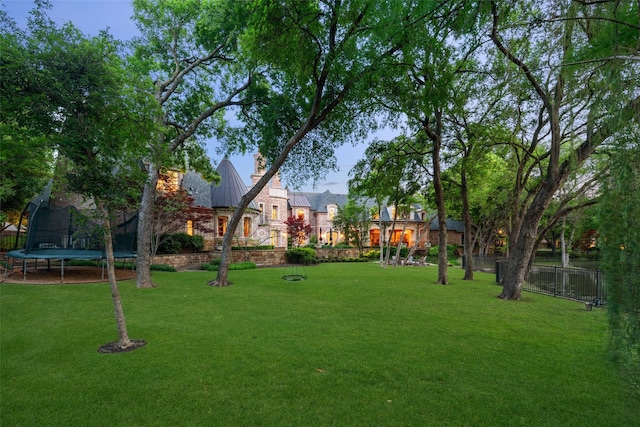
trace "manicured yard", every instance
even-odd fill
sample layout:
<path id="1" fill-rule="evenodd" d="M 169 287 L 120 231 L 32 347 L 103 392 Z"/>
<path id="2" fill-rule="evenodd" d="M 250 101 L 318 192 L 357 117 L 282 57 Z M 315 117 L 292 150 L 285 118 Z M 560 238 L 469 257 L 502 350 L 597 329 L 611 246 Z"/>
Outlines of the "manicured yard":
<path id="1" fill-rule="evenodd" d="M 607 355 L 607 324 L 604 309 L 586 311 L 581 303 L 525 293 L 522 302 L 501 301 L 492 275 L 478 273 L 476 282 L 463 282 L 461 269 L 450 270 L 450 286 L 435 285 L 436 267 L 379 268 L 376 264 L 344 263 L 306 267 L 307 281 L 289 282 L 281 280 L 283 268 L 229 272 L 234 285 L 223 289 L 205 286 L 215 272 L 153 273 L 157 288 L 138 291 L 132 281 L 120 284 L 131 339 L 146 339 L 147 347 L 123 354 L 99 354 L 98 347 L 117 338 L 108 285 L 1 285 L 0 426 L 171 426 L 222 425 L 303 426 L 406 426 L 449 425 L 498 426 L 632 426 L 640 423 L 640 403 L 620 380 Z"/>

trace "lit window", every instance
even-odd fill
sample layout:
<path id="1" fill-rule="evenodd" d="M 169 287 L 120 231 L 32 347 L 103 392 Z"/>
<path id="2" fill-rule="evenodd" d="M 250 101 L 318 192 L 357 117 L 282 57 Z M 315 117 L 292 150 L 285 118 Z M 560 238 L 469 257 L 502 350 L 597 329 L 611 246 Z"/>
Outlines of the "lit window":
<path id="1" fill-rule="evenodd" d="M 193 235 L 193 221 L 191 220 L 187 220 L 186 227 L 186 233 L 191 236 Z"/>
<path id="2" fill-rule="evenodd" d="M 244 218 L 243 229 L 243 236 L 245 237 L 249 237 L 251 233 L 251 218 L 247 217 Z"/>
<path id="3" fill-rule="evenodd" d="M 329 207 L 329 220 L 333 220 L 336 214 L 336 208 L 332 206 L 333 207 Z"/>
<path id="4" fill-rule="evenodd" d="M 305 211 L 303 209 L 299 209 L 297 212 L 297 217 L 300 218 L 305 219 Z"/>
<path id="5" fill-rule="evenodd" d="M 225 233 L 227 229 L 228 219 L 228 217 L 224 216 L 222 216 L 218 218 L 218 236 L 224 236 Z"/>
<path id="6" fill-rule="evenodd" d="M 271 219 L 273 220 L 277 220 L 279 216 L 278 215 L 278 205 L 273 205 L 272 208 L 271 215 Z"/>

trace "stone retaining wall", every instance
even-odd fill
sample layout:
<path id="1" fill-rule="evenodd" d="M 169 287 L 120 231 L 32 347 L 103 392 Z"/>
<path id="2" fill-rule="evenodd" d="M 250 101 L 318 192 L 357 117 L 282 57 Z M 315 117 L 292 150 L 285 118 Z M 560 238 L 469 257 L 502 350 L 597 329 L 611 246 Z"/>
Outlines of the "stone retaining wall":
<path id="1" fill-rule="evenodd" d="M 250 261 L 259 266 L 282 265 L 286 263 L 286 250 L 282 249 L 276 249 L 272 250 L 233 250 L 231 253 L 231 262 L 235 263 L 237 262 Z M 172 266 L 175 268 L 182 268 L 193 265 L 209 263 L 211 259 L 220 257 L 220 251 L 211 251 L 211 252 L 165 255 L 157 255 L 152 262 L 155 264 L 164 264 Z M 350 249 L 323 248 L 315 250 L 319 259 L 343 258 L 354 258 L 358 256 L 358 249 Z"/>

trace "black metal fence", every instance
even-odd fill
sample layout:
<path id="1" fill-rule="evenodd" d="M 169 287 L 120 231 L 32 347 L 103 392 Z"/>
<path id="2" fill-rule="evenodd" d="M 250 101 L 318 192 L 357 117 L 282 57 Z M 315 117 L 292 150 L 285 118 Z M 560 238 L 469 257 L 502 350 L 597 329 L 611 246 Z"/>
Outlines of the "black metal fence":
<path id="1" fill-rule="evenodd" d="M 541 293 L 566 298 L 592 303 L 597 306 L 605 305 L 606 299 L 606 291 L 603 274 L 601 270 L 594 269 L 574 268 L 566 268 L 555 266 L 540 266 L 534 265 L 529 272 L 528 276 L 522 288 L 525 291 Z M 507 260 L 500 260 L 495 263 L 496 275 L 496 283 L 501 284 L 505 273 Z"/>

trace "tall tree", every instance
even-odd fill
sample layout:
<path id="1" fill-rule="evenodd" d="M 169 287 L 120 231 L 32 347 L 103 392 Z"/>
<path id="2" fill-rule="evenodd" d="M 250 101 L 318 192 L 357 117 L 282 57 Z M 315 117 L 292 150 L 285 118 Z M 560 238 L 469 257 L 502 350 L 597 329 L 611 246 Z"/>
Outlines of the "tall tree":
<path id="1" fill-rule="evenodd" d="M 160 131 L 150 138 L 145 160 L 147 176 L 139 212 L 137 287 L 152 287 L 150 272 L 150 251 L 152 240 L 152 214 L 159 173 L 163 167 L 188 167 L 199 171 L 210 180 L 217 180 L 202 144 L 205 139 L 219 132 L 224 122 L 224 110 L 248 101 L 240 98 L 252 84 L 251 72 L 237 65 L 237 39 L 243 28 L 243 17 L 249 13 L 246 2 L 189 0 L 181 1 L 135 0 L 133 4 L 135 20 L 142 36 L 134 42 L 135 54 L 130 66 L 147 80 L 160 111 L 155 118 Z"/>
<path id="2" fill-rule="evenodd" d="M 7 16 L 5 10 L 0 10 L 0 78 L 0 159 L 0 231 L 10 224 L 15 223 L 29 200 L 41 191 L 52 173 L 53 147 L 44 135 L 46 126 L 42 119 L 48 115 L 49 111 L 42 111 L 46 104 L 45 93 L 41 85 L 45 83 L 38 77 L 34 62 L 36 59 L 30 50 L 34 41 Z"/>
<path id="3" fill-rule="evenodd" d="M 128 334 L 115 274 L 111 220 L 116 211 L 127 208 L 138 196 L 144 177 L 140 170 L 139 162 L 146 136 L 154 124 L 146 118 L 155 111 L 151 101 L 137 85 L 137 79 L 126 73 L 116 42 L 105 32 L 94 38 L 87 38 L 70 24 L 57 28 L 47 17 L 44 9 L 39 8 L 32 12 L 27 35 L 29 49 L 22 53 L 32 59 L 25 65 L 25 74 L 34 79 L 30 84 L 37 85 L 42 92 L 40 103 L 31 106 L 45 114 L 35 119 L 30 131 L 51 141 L 60 158 L 69 160 L 70 167 L 66 172 L 68 188 L 92 201 L 97 210 L 103 234 L 107 257 L 107 269 L 119 340 L 104 347 L 109 351 L 125 351 L 144 345 L 143 341 L 130 340 Z M 27 105 L 34 101 L 19 91 L 14 95 Z"/>
<path id="4" fill-rule="evenodd" d="M 462 2 L 450 1 L 441 3 L 438 19 L 416 29 L 411 35 L 401 54 L 401 65 L 386 77 L 384 88 L 380 95 L 380 99 L 391 111 L 405 115 L 409 126 L 416 134 L 414 152 L 422 154 L 425 163 L 430 163 L 436 208 L 438 212 L 439 239 L 438 260 L 438 284 L 448 284 L 448 277 L 446 211 L 444 188 L 442 182 L 444 145 L 446 141 L 446 124 L 444 120 L 448 110 L 459 103 L 454 84 L 476 44 L 470 42 L 468 47 L 464 43 L 473 39 L 459 36 L 469 29 L 466 16 L 476 13 L 476 4 L 472 2 Z"/>
<path id="5" fill-rule="evenodd" d="M 309 165 L 311 173 L 319 168 L 334 144 L 343 143 L 350 135 L 366 133 L 372 126 L 372 117 L 357 114 L 370 107 L 369 94 L 405 42 L 411 29 L 424 23 L 424 19 L 437 11 L 436 2 L 422 1 L 402 3 L 394 0 L 363 0 L 344 2 L 340 0 L 316 1 L 290 0 L 286 1 L 254 0 L 249 8 L 256 12 L 251 17 L 248 30 L 242 41 L 243 50 L 255 61 L 268 82 L 271 95 L 269 102 L 252 109 L 243 109 L 242 114 L 255 132 L 260 150 L 269 167 L 263 176 L 241 200 L 229 224 L 223 240 L 222 262 L 216 279 L 209 284 L 223 286 L 228 284 L 228 257 L 233 234 L 248 204 L 282 167 L 285 176 L 288 168 L 285 162 L 293 151 L 293 157 L 289 165 Z M 297 174 L 305 177 L 304 167 Z"/>
<path id="6" fill-rule="evenodd" d="M 508 66 L 517 71 L 526 85 L 512 86 L 524 95 L 523 112 L 514 131 L 522 140 L 529 163 L 521 170 L 526 172 L 527 180 L 516 180 L 528 190 L 515 206 L 509 237 L 509 261 L 505 273 L 503 290 L 500 297 L 504 299 L 519 299 L 522 286 L 534 253 L 540 220 L 553 197 L 574 171 L 586 161 L 598 147 L 606 143 L 622 126 L 639 119 L 640 103 L 639 69 L 637 65 L 639 18 L 637 2 L 605 2 L 554 1 L 534 6 L 533 2 L 524 1 L 510 4 L 492 2 L 491 41 Z"/>

